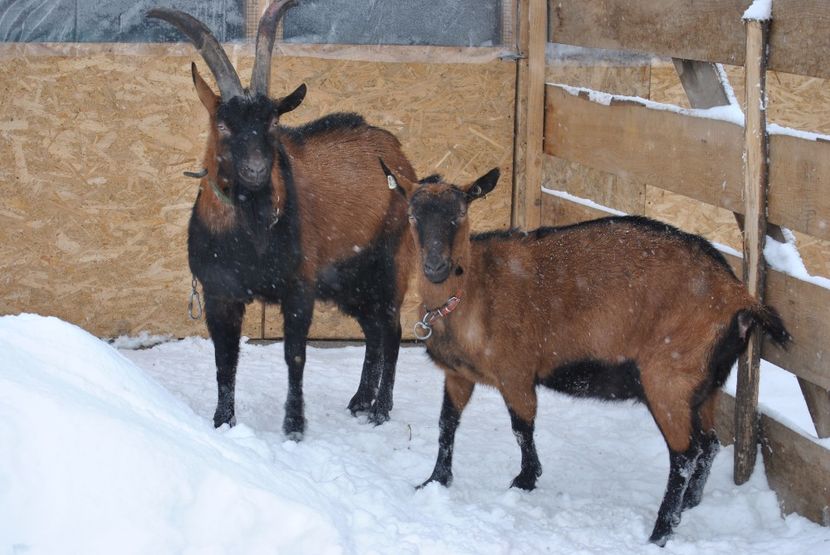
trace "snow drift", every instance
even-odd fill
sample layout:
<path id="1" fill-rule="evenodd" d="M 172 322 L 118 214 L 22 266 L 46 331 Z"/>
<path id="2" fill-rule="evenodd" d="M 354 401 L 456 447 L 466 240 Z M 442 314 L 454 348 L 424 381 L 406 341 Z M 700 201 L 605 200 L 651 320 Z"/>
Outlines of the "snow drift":
<path id="1" fill-rule="evenodd" d="M 212 430 L 211 418 L 216 396 L 212 345 L 198 338 L 160 344 L 148 349 L 118 351 L 75 326 L 53 318 L 23 315 L 0 317 L 0 553 L 230 553 L 396 553 L 717 553 L 764 552 L 780 554 L 818 553 L 830 546 L 830 531 L 795 515 L 783 518 L 759 468 L 749 483 L 737 488 L 731 481 L 732 451 L 728 447 L 716 458 L 701 506 L 686 512 L 675 536 L 663 551 L 645 542 L 662 495 L 669 463 L 666 448 L 644 406 L 577 401 L 540 390 L 537 442 L 544 472 L 534 493 L 519 492 L 506 487 L 519 467 L 519 454 L 503 403 L 495 391 L 478 388 L 462 419 L 455 450 L 455 482 L 449 490 L 434 485 L 416 492 L 413 487 L 429 475 L 436 452 L 443 377 L 419 348 L 404 348 L 400 357 L 393 420 L 377 429 L 344 409 L 359 375 L 363 348 L 309 349 L 305 383 L 309 427 L 304 443 L 285 441 L 280 431 L 286 379 L 281 344 L 262 346 L 243 344 L 237 392 L 237 428 Z"/>

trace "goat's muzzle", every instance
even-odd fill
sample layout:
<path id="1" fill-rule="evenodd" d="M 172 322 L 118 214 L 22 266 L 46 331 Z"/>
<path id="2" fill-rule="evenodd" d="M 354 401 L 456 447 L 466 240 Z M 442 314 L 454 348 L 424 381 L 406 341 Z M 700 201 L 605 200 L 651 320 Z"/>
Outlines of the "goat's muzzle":
<path id="1" fill-rule="evenodd" d="M 270 167 L 265 158 L 261 156 L 251 156 L 243 160 L 240 164 L 237 172 L 240 182 L 246 189 L 253 190 L 257 190 L 261 189 L 267 185 L 269 180 Z"/>
<path id="2" fill-rule="evenodd" d="M 423 271 L 426 278 L 431 282 L 435 284 L 443 283 L 449 276 L 452 265 L 451 265 L 450 261 L 444 258 L 429 258 L 423 262 Z"/>

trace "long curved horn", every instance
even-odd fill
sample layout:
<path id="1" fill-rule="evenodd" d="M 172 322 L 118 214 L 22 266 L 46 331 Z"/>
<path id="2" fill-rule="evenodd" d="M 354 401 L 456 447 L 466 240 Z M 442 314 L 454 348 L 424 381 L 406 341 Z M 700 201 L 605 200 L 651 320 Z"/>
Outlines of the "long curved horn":
<path id="1" fill-rule="evenodd" d="M 255 60 L 252 72 L 250 91 L 254 94 L 268 95 L 270 83 L 270 69 L 271 57 L 275 38 L 277 23 L 288 8 L 295 4 L 296 0 L 273 0 L 262 16 L 259 23 L 256 41 Z"/>
<path id="2" fill-rule="evenodd" d="M 167 8 L 158 7 L 147 11 L 147 17 L 159 19 L 171 24 L 188 37 L 201 55 L 214 75 L 223 101 L 227 101 L 234 97 L 243 95 L 244 91 L 239 78 L 225 52 L 217 40 L 206 26 L 201 22 L 187 13 Z"/>

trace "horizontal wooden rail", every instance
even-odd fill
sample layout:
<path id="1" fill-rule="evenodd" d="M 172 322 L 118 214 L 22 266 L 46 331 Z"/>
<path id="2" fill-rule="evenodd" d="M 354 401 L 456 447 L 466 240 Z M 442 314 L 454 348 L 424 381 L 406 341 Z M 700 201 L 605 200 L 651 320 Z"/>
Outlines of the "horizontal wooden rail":
<path id="1" fill-rule="evenodd" d="M 608 105 L 590 100 L 587 93 L 573 94 L 559 86 L 547 85 L 545 153 L 621 176 L 636 176 L 653 185 L 738 213 L 743 213 L 743 169 L 742 162 L 743 128 L 731 122 L 694 117 L 675 112 L 650 108 L 636 101 L 613 101 Z M 768 222 L 824 239 L 830 239 L 830 143 L 783 135 L 770 135 L 770 186 L 768 204 Z"/>
<path id="2" fill-rule="evenodd" d="M 795 431 L 761 411 L 759 435 L 767 478 L 771 489 L 776 492 L 783 514 L 796 512 L 820 524 L 830 527 L 830 450 L 815 441 Z M 735 398 L 727 393 L 722 393 L 717 411 L 716 424 L 719 438 L 722 443 L 729 444 L 734 443 L 734 426 Z"/>
<path id="3" fill-rule="evenodd" d="M 501 59 L 513 62 L 515 54 L 510 47 L 466 47 L 411 45 L 357 45 L 335 44 L 306 44 L 277 42 L 275 46 L 274 65 L 279 66 L 279 57 L 305 57 L 354 61 L 405 63 L 464 64 L 482 64 Z M 135 57 L 194 56 L 193 46 L 188 42 L 170 43 L 0 43 L 0 60 L 24 57 L 31 58 L 40 56 L 81 57 L 105 53 L 121 56 Z M 227 43 L 223 45 L 232 61 L 240 57 L 253 57 L 254 45 L 252 41 L 244 42 Z"/>
<path id="4" fill-rule="evenodd" d="M 634 51 L 676 58 L 743 65 L 745 53 L 745 31 L 741 16 L 752 0 L 663 0 L 656 2 L 649 0 L 549 0 L 550 16 L 549 41 L 587 47 Z M 770 32 L 770 53 L 768 69 L 830 79 L 830 64 L 825 63 L 830 55 L 830 3 L 825 0 L 774 0 L 773 5 L 773 21 Z"/>
<path id="5" fill-rule="evenodd" d="M 830 360 L 830 320 L 826 317 L 830 301 L 830 290 L 767 268 L 766 302 L 778 309 L 794 339 L 786 352 L 768 341 L 762 341 L 762 357 L 804 379 L 825 389 L 830 389 L 830 372 L 826 361 Z M 543 225 L 562 224 L 607 216 L 607 212 L 569 202 L 550 195 L 543 195 Z M 741 275 L 741 258 L 725 253 L 726 258 L 737 275 Z M 548 218 L 554 213 L 559 221 L 552 221 Z M 556 206 L 567 202 L 568 208 Z"/>

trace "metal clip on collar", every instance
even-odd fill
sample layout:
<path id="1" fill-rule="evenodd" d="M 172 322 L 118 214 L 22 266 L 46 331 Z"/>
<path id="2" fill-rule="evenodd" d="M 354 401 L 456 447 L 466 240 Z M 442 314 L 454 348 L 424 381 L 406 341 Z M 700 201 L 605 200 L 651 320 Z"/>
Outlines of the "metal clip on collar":
<path id="1" fill-rule="evenodd" d="M 433 332 L 430 323 L 427 322 L 427 318 L 429 317 L 430 313 L 428 312 L 423 318 L 423 319 L 416 322 L 413 329 L 413 332 L 416 338 L 421 341 L 424 341 L 430 338 Z M 423 330 L 425 331 L 424 335 L 419 335 L 419 330 Z"/>
<path id="2" fill-rule="evenodd" d="M 197 289 L 198 282 L 194 275 L 192 278 L 192 287 L 188 304 L 188 315 L 193 320 L 197 320 L 201 319 L 203 313 L 200 295 Z"/>
<path id="3" fill-rule="evenodd" d="M 415 323 L 413 330 L 416 339 L 423 341 L 430 338 L 433 332 L 431 324 L 439 317 L 445 317 L 457 307 L 461 300 L 461 293 L 459 292 L 455 295 L 451 296 L 443 306 L 432 310 L 427 311 L 423 318 Z M 423 335 L 420 335 L 419 330 L 424 331 Z"/>

